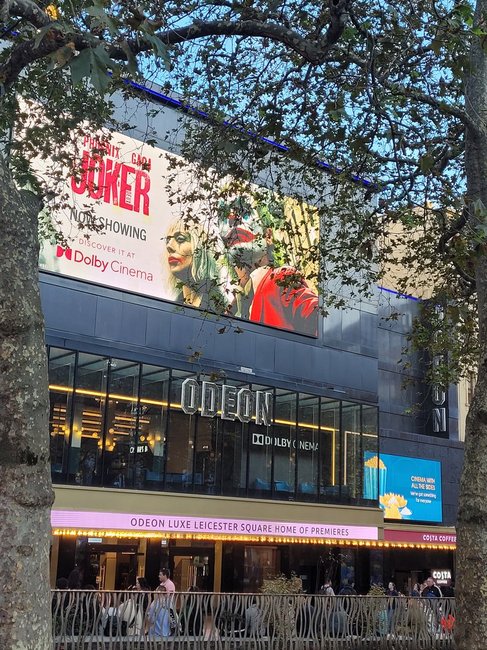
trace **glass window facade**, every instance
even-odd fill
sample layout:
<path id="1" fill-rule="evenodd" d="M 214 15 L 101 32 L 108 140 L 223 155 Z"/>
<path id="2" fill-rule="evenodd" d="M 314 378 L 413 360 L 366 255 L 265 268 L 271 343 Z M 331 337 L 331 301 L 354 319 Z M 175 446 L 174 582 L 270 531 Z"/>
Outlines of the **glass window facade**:
<path id="1" fill-rule="evenodd" d="M 185 371 L 51 347 L 49 353 L 51 459 L 53 482 L 59 483 L 178 492 L 318 502 L 364 503 L 364 452 L 378 453 L 377 410 L 374 406 L 351 403 L 293 391 L 195 374 Z M 202 417 L 200 407 L 188 415 L 181 403 L 183 382 L 188 379 L 211 383 L 216 396 L 215 417 Z M 256 416 L 257 394 L 270 393 L 270 423 L 263 425 Z M 222 393 L 234 395 L 224 407 L 221 398 L 223 385 L 232 386 Z M 236 398 L 240 393 L 243 402 L 237 405 Z"/>

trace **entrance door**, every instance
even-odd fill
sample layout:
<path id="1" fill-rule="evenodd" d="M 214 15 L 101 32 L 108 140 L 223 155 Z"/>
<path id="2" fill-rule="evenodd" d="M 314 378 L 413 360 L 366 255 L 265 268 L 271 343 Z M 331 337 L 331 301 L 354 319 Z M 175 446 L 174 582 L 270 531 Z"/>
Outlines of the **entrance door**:
<path id="1" fill-rule="evenodd" d="M 96 583 L 97 588 L 109 590 L 124 590 L 136 583 L 134 582 L 137 575 L 137 546 L 120 544 L 99 544 L 94 548 L 90 548 L 88 553 L 85 571 L 85 575 L 89 573 Z"/>
<path id="2" fill-rule="evenodd" d="M 200 591 L 213 591 L 214 585 L 214 549 L 210 547 L 204 547 L 200 548 L 192 547 L 175 547 L 170 550 L 170 557 L 171 575 L 177 591 L 185 592 L 195 587 Z"/>

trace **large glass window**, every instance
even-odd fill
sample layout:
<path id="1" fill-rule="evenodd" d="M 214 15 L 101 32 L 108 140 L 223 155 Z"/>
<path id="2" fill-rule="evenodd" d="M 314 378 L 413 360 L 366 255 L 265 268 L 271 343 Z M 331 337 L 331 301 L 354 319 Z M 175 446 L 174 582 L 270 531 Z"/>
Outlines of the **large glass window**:
<path id="1" fill-rule="evenodd" d="M 76 356 L 74 352 L 51 347 L 49 355 L 50 414 L 49 416 L 51 468 L 53 481 L 63 481 L 68 468 L 69 441 L 71 428 L 72 409 Z"/>
<path id="2" fill-rule="evenodd" d="M 297 414 L 297 393 L 277 389 L 275 396 L 275 414 L 273 431 L 274 443 L 274 498 L 289 498 L 289 496 L 294 495 L 295 489 L 297 462 L 296 418 Z"/>
<path id="3" fill-rule="evenodd" d="M 341 474 L 341 460 L 340 449 L 341 445 L 340 420 L 340 401 L 321 398 L 320 415 L 321 452 L 320 457 L 320 500 L 325 502 L 337 500 L 340 496 Z"/>
<path id="4" fill-rule="evenodd" d="M 187 491 L 193 487 L 193 459 L 195 439 L 195 428 L 197 415 L 187 415 L 181 409 L 181 394 L 182 384 L 185 379 L 194 375 L 190 373 L 173 370 L 170 386 L 169 403 L 169 418 L 166 436 L 165 488 L 170 491 Z"/>
<path id="5" fill-rule="evenodd" d="M 193 484 L 195 492 L 214 494 L 221 492 L 221 456 L 223 433 L 223 421 L 218 415 L 222 415 L 220 410 L 216 417 L 196 417 L 196 424 Z M 223 381 L 211 376 L 200 375 L 199 381 L 208 383 L 209 388 L 205 400 L 213 410 L 220 409 L 222 394 Z"/>
<path id="6" fill-rule="evenodd" d="M 106 428 L 104 462 L 104 484 L 113 487 L 132 487 L 134 483 L 134 455 L 132 451 L 136 443 L 136 434 L 138 419 L 138 401 L 140 364 L 111 358 L 109 365 L 110 375 L 108 400 L 106 411 Z"/>
<path id="7" fill-rule="evenodd" d="M 379 486 L 378 482 L 379 472 L 377 471 L 379 466 L 378 453 L 378 433 L 377 408 L 363 405 L 362 407 L 362 422 L 364 479 L 363 480 L 363 497 L 369 499 L 374 500 L 378 499 L 378 490 Z M 367 464 L 366 457 L 369 459 Z"/>
<path id="8" fill-rule="evenodd" d="M 254 417 L 248 424 L 248 431 L 247 435 L 244 439 L 244 444 L 246 443 L 248 451 L 246 455 L 248 467 L 248 491 L 249 495 L 265 498 L 270 498 L 272 494 L 273 462 L 274 456 L 274 439 L 272 426 L 266 426 L 261 424 L 257 425 Z M 273 392 L 271 387 L 252 384 L 251 391 Z"/>
<path id="9" fill-rule="evenodd" d="M 163 488 L 164 482 L 164 463 L 168 406 L 170 370 L 144 363 L 141 374 L 137 437 L 133 450 L 134 487 L 159 490 Z"/>
<path id="10" fill-rule="evenodd" d="M 76 374 L 76 382 L 70 443 L 68 475 L 68 481 L 84 485 L 100 484 L 102 475 L 102 454 L 105 426 L 105 414 L 107 383 L 109 368 L 109 358 L 79 352 Z"/>
<path id="11" fill-rule="evenodd" d="M 222 494 L 234 496 L 242 496 L 246 493 L 247 447 L 247 437 L 248 427 L 238 420 L 234 421 L 225 421 L 223 425 L 223 444 L 221 464 L 221 474 Z"/>
<path id="12" fill-rule="evenodd" d="M 267 546 L 245 546 L 244 551 L 243 586 L 243 592 L 254 593 L 259 591 L 263 584 L 264 580 L 272 578 L 279 574 L 280 560 L 280 549 L 276 547 L 265 545 Z"/>
<path id="13" fill-rule="evenodd" d="M 363 460 L 363 449 L 361 431 L 361 412 L 360 405 L 344 402 L 342 402 L 343 451 L 343 493 L 351 498 L 355 499 L 360 498 L 362 494 Z"/>
<path id="14" fill-rule="evenodd" d="M 339 401 L 307 394 L 191 373 L 117 358 L 112 358 L 51 347 L 49 353 L 51 458 L 53 481 L 77 484 L 270 498 L 330 502 L 346 499 L 377 499 L 377 487 L 370 487 L 364 462 L 378 452 L 377 409 L 371 406 Z M 264 402 L 255 400 L 256 391 L 272 394 L 268 407 L 272 422 L 264 424 L 256 422 L 257 403 L 261 417 Z M 182 384 L 192 378 L 193 402 L 191 416 L 182 410 L 181 400 Z M 239 389 L 245 389 L 246 410 L 243 422 L 236 417 L 237 397 Z M 205 409 L 215 415 L 209 418 L 201 412 L 202 382 L 207 382 Z"/>
<path id="15" fill-rule="evenodd" d="M 215 494 L 219 485 L 216 471 L 220 468 L 221 462 L 220 454 L 223 423 L 219 418 L 208 418 L 198 417 L 196 425 L 195 462 L 195 469 L 193 478 L 195 491 Z"/>
<path id="16" fill-rule="evenodd" d="M 240 496 L 245 495 L 246 489 L 247 455 L 247 441 L 248 425 L 242 422 L 238 418 L 234 420 L 222 420 L 221 423 L 223 434 L 219 466 L 218 470 L 219 474 L 218 478 L 222 493 L 226 495 Z M 230 382 L 226 381 L 227 385 L 230 384 L 235 387 L 236 391 L 250 388 L 247 383 Z"/>
<path id="17" fill-rule="evenodd" d="M 319 484 L 320 460 L 323 451 L 322 447 L 319 422 L 320 416 L 320 401 L 318 397 L 300 394 L 298 406 L 298 434 L 297 438 L 298 460 L 298 497 L 303 500 L 315 500 L 318 493 Z"/>

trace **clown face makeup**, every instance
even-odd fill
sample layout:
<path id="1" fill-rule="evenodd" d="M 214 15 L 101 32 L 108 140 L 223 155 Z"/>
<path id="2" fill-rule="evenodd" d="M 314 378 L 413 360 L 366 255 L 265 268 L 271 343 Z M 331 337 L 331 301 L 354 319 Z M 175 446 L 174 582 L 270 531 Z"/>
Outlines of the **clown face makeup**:
<path id="1" fill-rule="evenodd" d="M 220 207 L 219 222 L 220 234 L 227 252 L 233 264 L 238 267 L 252 269 L 269 262 L 269 250 L 272 245 L 272 232 L 256 209 L 252 207 L 246 199 L 238 198 Z"/>

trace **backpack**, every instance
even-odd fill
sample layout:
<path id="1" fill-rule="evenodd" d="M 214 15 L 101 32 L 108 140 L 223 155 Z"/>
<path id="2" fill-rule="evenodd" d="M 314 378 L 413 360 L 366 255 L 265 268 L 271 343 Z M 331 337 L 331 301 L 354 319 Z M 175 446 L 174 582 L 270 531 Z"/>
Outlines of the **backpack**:
<path id="1" fill-rule="evenodd" d="M 176 612 L 171 608 L 169 610 L 169 622 L 170 632 L 171 636 L 176 635 L 180 632 L 180 627 L 179 618 Z"/>
<path id="2" fill-rule="evenodd" d="M 104 636 L 112 637 L 121 636 L 126 636 L 128 627 L 127 621 L 121 620 L 117 614 L 113 614 L 107 617 L 104 627 L 103 632 Z"/>

